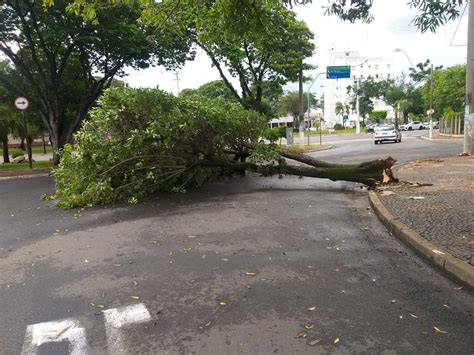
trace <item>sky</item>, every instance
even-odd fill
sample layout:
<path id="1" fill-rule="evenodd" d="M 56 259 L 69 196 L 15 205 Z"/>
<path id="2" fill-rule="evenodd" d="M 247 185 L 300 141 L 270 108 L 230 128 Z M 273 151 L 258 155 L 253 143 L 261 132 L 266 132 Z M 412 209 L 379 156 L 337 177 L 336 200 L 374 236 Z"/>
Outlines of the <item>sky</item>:
<path id="1" fill-rule="evenodd" d="M 332 65 L 328 61 L 328 54 L 331 50 L 338 51 L 360 51 L 363 56 L 375 56 L 393 59 L 395 68 L 406 73 L 411 64 L 403 52 L 393 52 L 397 48 L 403 49 L 413 64 L 430 59 L 436 66 L 441 65 L 446 67 L 466 63 L 467 21 L 467 8 L 463 17 L 439 28 L 436 33 L 421 33 L 417 28 L 410 24 L 417 12 L 409 7 L 406 0 L 375 0 L 372 12 L 376 20 L 369 24 L 352 24 L 343 22 L 336 17 L 324 15 L 324 9 L 321 5 L 327 4 L 325 0 L 313 0 L 313 4 L 295 7 L 298 19 L 305 21 L 315 35 L 314 42 L 317 48 L 313 56 L 306 60 L 319 68 L 305 74 L 314 76 L 317 72 L 325 71 L 326 65 Z M 198 51 L 196 59 L 178 70 L 179 88 L 196 88 L 209 81 L 220 79 L 216 68 L 212 67 L 211 62 L 204 53 Z M 169 72 L 160 66 L 139 71 L 127 70 L 128 76 L 124 79 L 131 87 L 156 87 L 177 94 L 177 84 L 175 72 Z M 321 93 L 325 78 L 323 75 L 313 87 L 316 93 Z M 284 89 L 289 90 L 297 90 L 297 84 L 288 83 Z"/>

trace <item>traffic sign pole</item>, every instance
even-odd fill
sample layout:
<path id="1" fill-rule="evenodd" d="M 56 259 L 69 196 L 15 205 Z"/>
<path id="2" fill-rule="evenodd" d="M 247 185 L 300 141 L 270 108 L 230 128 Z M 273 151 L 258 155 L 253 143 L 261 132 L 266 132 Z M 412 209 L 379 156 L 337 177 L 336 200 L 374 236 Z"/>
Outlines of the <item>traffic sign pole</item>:
<path id="1" fill-rule="evenodd" d="M 32 152 L 31 143 L 29 139 L 30 138 L 28 132 L 27 124 L 25 115 L 24 114 L 24 110 L 26 110 L 29 106 L 29 102 L 27 98 L 22 96 L 18 96 L 20 97 L 16 97 L 14 101 L 14 105 L 17 109 L 21 111 L 22 119 L 26 138 L 26 142 L 28 158 L 29 166 L 30 169 L 33 169 L 32 164 Z"/>

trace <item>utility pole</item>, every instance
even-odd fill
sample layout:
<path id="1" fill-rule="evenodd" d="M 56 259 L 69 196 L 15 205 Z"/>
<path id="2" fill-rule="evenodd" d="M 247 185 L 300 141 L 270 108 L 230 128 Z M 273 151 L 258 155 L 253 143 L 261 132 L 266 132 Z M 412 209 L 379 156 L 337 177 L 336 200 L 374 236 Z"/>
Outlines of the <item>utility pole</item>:
<path id="1" fill-rule="evenodd" d="M 467 51 L 466 76 L 466 91 L 465 106 L 464 129 L 464 145 L 463 154 L 474 155 L 474 105 L 473 101 L 474 89 L 474 1 L 472 0 L 468 4 L 469 8 L 468 19 L 468 28 Z"/>
<path id="2" fill-rule="evenodd" d="M 175 80 L 177 84 L 177 94 L 179 97 L 180 93 L 179 80 L 180 80 L 179 77 L 179 72 L 177 71 L 175 71 L 175 77 L 174 81 Z"/>
<path id="3" fill-rule="evenodd" d="M 433 64 L 431 64 L 430 81 L 430 100 L 429 117 L 430 121 L 429 134 L 429 138 L 432 138 L 432 128 L 433 124 L 432 123 L 433 105 Z"/>
<path id="4" fill-rule="evenodd" d="M 304 149 L 304 113 L 303 82 L 303 66 L 301 61 L 301 63 L 299 75 L 299 103 L 299 129 L 300 147 L 303 153 Z"/>
<path id="5" fill-rule="evenodd" d="M 360 132 L 360 115 L 359 96 L 360 80 L 358 77 L 357 81 L 356 90 L 356 130 L 356 134 L 359 134 Z"/>

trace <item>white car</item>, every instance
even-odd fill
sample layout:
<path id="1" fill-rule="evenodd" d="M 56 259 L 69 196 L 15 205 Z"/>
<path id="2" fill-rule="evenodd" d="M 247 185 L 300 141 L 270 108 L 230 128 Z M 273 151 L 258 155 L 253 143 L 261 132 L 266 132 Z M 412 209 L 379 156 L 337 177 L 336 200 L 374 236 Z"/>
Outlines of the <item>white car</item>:
<path id="1" fill-rule="evenodd" d="M 400 125 L 400 129 L 408 131 L 415 130 L 420 130 L 425 129 L 425 127 L 422 122 L 418 121 L 413 121 L 401 126 Z"/>
<path id="2" fill-rule="evenodd" d="M 374 144 L 378 144 L 381 143 L 385 141 L 401 142 L 402 136 L 400 131 L 396 129 L 394 125 L 387 125 L 382 127 L 381 127 L 375 131 L 374 138 Z"/>

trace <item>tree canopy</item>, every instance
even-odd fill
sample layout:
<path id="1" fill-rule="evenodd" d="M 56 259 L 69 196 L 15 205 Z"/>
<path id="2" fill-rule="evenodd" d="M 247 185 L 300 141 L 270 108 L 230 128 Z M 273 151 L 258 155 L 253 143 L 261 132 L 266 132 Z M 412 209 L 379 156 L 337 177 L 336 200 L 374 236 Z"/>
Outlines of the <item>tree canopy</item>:
<path id="1" fill-rule="evenodd" d="M 46 3 L 23 0 L 14 1 L 6 0 L 0 4 L 0 50 L 13 64 L 21 80 L 12 82 L 2 75 L 0 78 L 12 93 L 20 93 L 27 95 L 40 112 L 44 125 L 48 129 L 55 152 L 71 139 L 72 135 L 104 89 L 110 85 L 114 77 L 123 75 L 123 67 L 144 68 L 153 63 L 172 65 L 182 62 L 188 58 L 189 44 L 187 39 L 175 36 L 172 32 L 154 31 L 137 24 L 141 14 L 139 5 L 113 4 L 104 3 L 95 10 L 96 23 L 91 23 L 65 10 L 71 7 L 71 2 L 64 0 L 57 0 L 45 10 L 42 5 Z M 21 81 L 22 87 L 17 86 Z"/>

